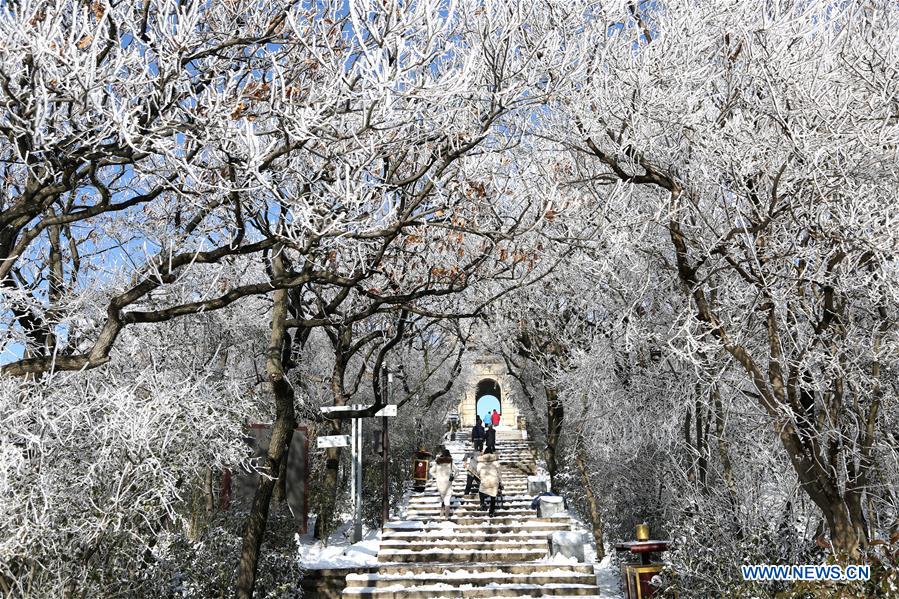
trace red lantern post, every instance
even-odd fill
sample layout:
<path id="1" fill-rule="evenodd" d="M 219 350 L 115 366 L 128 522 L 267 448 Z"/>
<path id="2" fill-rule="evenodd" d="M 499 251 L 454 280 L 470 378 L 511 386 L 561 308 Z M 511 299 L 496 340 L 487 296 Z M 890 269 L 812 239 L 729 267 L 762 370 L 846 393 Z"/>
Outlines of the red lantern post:
<path id="1" fill-rule="evenodd" d="M 652 578 L 661 572 L 662 564 L 653 560 L 655 554 L 668 550 L 670 541 L 650 540 L 648 525 L 644 523 L 637 526 L 636 536 L 638 541 L 632 542 L 620 543 L 615 546 L 616 551 L 630 553 L 631 559 L 624 558 L 621 563 L 622 583 L 625 599 L 646 599 L 654 596 L 657 589 L 651 583 Z"/>
<path id="2" fill-rule="evenodd" d="M 428 478 L 430 461 L 433 456 L 423 447 L 415 454 L 413 461 L 413 469 L 412 474 L 414 491 L 423 491 L 426 486 Z"/>

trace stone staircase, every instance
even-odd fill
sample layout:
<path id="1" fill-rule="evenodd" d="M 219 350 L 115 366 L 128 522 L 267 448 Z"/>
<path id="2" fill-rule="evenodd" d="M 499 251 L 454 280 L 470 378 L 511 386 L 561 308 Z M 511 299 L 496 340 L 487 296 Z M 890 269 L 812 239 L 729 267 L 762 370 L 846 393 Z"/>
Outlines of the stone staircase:
<path id="1" fill-rule="evenodd" d="M 495 517 L 489 517 L 480 507 L 477 494 L 463 496 L 466 479 L 463 469 L 464 455 L 474 449 L 466 432 L 458 434 L 456 443 L 448 445 L 456 463 L 451 517 L 447 520 L 442 518 L 435 483 L 430 480 L 424 492 L 411 492 L 404 520 L 388 523 L 383 532 L 378 557 L 381 564 L 376 573 L 348 574 L 343 598 L 419 599 L 513 597 L 541 597 L 559 599 L 568 597 L 599 598 L 593 565 L 549 557 L 549 538 L 553 532 L 574 530 L 574 522 L 566 515 L 540 519 L 530 505 L 532 499 L 527 492 L 527 477 L 536 472 L 536 462 L 530 445 L 518 430 L 502 427 L 497 430 L 497 449 L 504 489 L 504 503 L 497 506 Z"/>

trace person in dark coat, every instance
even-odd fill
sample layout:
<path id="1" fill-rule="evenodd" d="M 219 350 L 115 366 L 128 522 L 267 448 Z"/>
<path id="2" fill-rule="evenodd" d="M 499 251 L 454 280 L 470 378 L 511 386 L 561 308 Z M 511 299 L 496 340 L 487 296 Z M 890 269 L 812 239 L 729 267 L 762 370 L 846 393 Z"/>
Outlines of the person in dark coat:
<path id="1" fill-rule="evenodd" d="M 492 453 L 496 451 L 495 442 L 496 436 L 496 432 L 492 425 L 488 423 L 486 434 L 485 432 L 486 451 Z"/>
<path id="2" fill-rule="evenodd" d="M 485 435 L 485 431 L 480 417 L 476 417 L 476 424 L 472 429 L 471 436 L 475 451 L 480 452 L 483 450 Z"/>
<path id="3" fill-rule="evenodd" d="M 498 426 L 500 422 L 500 414 L 494 409 L 491 416 L 491 422 L 494 427 Z"/>

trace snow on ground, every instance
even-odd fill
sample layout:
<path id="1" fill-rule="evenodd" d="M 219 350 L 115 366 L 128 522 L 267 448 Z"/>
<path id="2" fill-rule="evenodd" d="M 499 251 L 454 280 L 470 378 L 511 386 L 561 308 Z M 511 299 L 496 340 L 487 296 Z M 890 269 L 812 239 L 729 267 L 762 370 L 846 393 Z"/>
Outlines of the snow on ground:
<path id="1" fill-rule="evenodd" d="M 387 527 L 392 529 L 413 530 L 419 530 L 425 528 L 425 522 L 417 520 L 402 520 L 398 521 L 394 521 L 388 522 Z"/>
<path id="2" fill-rule="evenodd" d="M 340 526 L 329 538 L 329 542 L 327 546 L 312 538 L 311 532 L 304 535 L 296 535 L 298 546 L 298 558 L 300 566 L 305 569 L 344 568 L 373 565 L 377 564 L 377 556 L 380 544 L 381 530 L 365 530 L 361 541 L 354 544 L 349 543 L 348 538 L 352 522 Z M 310 525 L 309 530 L 315 529 Z"/>
<path id="3" fill-rule="evenodd" d="M 623 594 L 620 585 L 621 580 L 620 576 L 620 572 L 617 566 L 613 564 L 611 555 L 607 555 L 602 561 L 594 565 L 594 569 L 597 579 L 597 584 L 601 592 L 601 596 L 605 599 L 623 599 Z"/>
<path id="4" fill-rule="evenodd" d="M 575 513 L 568 512 L 573 521 L 577 524 L 577 528 L 585 531 L 584 536 L 585 540 L 584 549 L 586 563 L 593 563 L 597 579 L 597 584 L 601 591 L 602 599 L 623 599 L 623 592 L 620 586 L 621 580 L 619 567 L 612 559 L 614 550 L 610 547 L 606 547 L 606 554 L 602 561 L 596 562 L 596 548 L 592 534 L 588 533 L 589 528 L 583 523 Z M 563 560 L 570 559 L 560 556 L 556 556 L 548 559 L 557 560 Z M 557 563 L 566 563 L 562 561 Z"/>

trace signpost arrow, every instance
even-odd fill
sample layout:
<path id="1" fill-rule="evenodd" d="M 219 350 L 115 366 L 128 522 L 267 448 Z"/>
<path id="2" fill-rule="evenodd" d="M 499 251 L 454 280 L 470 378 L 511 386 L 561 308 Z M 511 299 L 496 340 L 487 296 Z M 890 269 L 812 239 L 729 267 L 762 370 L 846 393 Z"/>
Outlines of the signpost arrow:
<path id="1" fill-rule="evenodd" d="M 324 406 L 319 409 L 323 413 L 330 413 L 352 411 L 366 409 L 369 406 L 360 405 L 355 406 Z M 397 417 L 397 404 L 388 404 L 383 407 L 371 417 Z"/>
<path id="2" fill-rule="evenodd" d="M 320 448 L 347 447 L 350 445 L 350 435 L 335 435 L 331 436 L 322 436 L 317 438 L 317 447 Z"/>
<path id="3" fill-rule="evenodd" d="M 397 417 L 397 404 L 388 404 L 374 414 L 374 417 Z"/>

